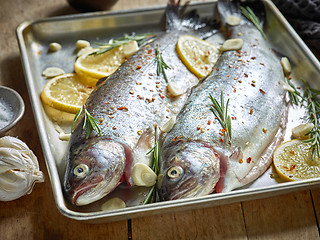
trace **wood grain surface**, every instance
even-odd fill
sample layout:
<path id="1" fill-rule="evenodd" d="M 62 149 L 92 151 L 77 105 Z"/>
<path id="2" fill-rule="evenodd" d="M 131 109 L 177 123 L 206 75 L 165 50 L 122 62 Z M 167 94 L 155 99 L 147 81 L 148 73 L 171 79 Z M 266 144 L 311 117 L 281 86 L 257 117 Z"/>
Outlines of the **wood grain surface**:
<path id="1" fill-rule="evenodd" d="M 24 21 L 61 15 L 78 13 L 78 11 L 69 6 L 66 0 L 52 0 L 48 1 L 38 0 L 0 0 L 0 44 L 1 48 L 0 61 L 0 85 L 8 86 L 18 91 L 22 96 L 27 106 L 22 120 L 6 135 L 17 136 L 31 148 L 38 158 L 40 167 L 45 176 L 45 182 L 35 185 L 32 193 L 17 200 L 9 202 L 0 202 L 0 240 L 21 239 L 120 239 L 248 239 L 319 239 L 320 199 L 320 188 L 296 192 L 279 196 L 213 207 L 137 218 L 131 220 L 107 223 L 93 224 L 73 220 L 63 216 L 56 208 L 35 123 L 26 85 L 20 58 L 19 50 L 15 34 L 16 27 Z M 110 10 L 130 9 L 141 7 L 162 5 L 166 4 L 166 0 L 119 0 Z"/>

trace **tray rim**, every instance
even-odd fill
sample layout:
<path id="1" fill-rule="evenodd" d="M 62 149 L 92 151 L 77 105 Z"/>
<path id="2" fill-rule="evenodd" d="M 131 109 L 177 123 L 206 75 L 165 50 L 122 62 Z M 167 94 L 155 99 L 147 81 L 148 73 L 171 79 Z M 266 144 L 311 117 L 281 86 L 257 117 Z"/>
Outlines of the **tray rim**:
<path id="1" fill-rule="evenodd" d="M 236 190 L 226 193 L 211 195 L 200 197 L 155 203 L 146 205 L 142 205 L 106 212 L 93 212 L 87 213 L 74 211 L 66 207 L 65 200 L 62 191 L 60 180 L 55 160 L 51 152 L 49 139 L 46 135 L 46 128 L 39 110 L 42 106 L 38 100 L 38 95 L 35 90 L 35 86 L 30 67 L 30 62 L 27 55 L 27 48 L 24 40 L 23 33 L 28 27 L 38 23 L 73 20 L 76 18 L 81 19 L 88 19 L 131 14 L 136 14 L 143 11 L 157 11 L 166 9 L 164 4 L 159 6 L 140 8 L 127 10 L 105 11 L 90 13 L 73 14 L 61 16 L 57 16 L 22 22 L 16 29 L 16 34 L 18 41 L 23 69 L 27 83 L 27 87 L 36 124 L 49 177 L 56 205 L 58 209 L 63 215 L 72 219 L 86 221 L 99 221 L 103 219 L 103 222 L 127 219 L 142 215 L 150 215 L 170 212 L 174 207 L 174 211 L 185 210 L 192 205 L 193 209 L 225 204 L 254 199 L 266 197 L 264 195 L 274 196 L 283 193 L 291 192 L 303 189 L 316 187 L 320 185 L 320 178 L 298 181 L 300 182 L 286 182 L 264 187 L 251 189 L 242 189 Z M 301 49 L 309 58 L 315 68 L 320 70 L 320 63 L 304 42 L 276 7 L 271 0 L 263 0 L 274 13 L 281 24 L 288 30 L 288 34 L 292 36 L 294 40 Z M 205 6 L 217 2 L 217 0 L 211 0 L 206 2 L 192 3 L 189 6 Z M 220 202 L 226 199 L 226 203 Z"/>

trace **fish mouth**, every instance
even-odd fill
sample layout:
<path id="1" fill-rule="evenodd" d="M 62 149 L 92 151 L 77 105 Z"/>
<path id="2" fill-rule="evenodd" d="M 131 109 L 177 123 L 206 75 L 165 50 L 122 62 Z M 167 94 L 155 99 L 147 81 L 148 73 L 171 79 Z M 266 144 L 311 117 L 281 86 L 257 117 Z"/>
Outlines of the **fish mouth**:
<path id="1" fill-rule="evenodd" d="M 101 184 L 102 185 L 104 185 L 103 180 L 103 176 L 99 175 L 101 176 L 95 178 L 95 181 L 87 185 L 80 185 L 74 192 L 71 198 L 71 202 L 76 205 L 79 206 L 88 204 L 95 201 L 95 199 L 99 198 L 100 194 L 99 193 L 103 191 L 97 191 L 97 190 Z M 101 189 L 103 189 L 102 186 L 101 187 Z"/>

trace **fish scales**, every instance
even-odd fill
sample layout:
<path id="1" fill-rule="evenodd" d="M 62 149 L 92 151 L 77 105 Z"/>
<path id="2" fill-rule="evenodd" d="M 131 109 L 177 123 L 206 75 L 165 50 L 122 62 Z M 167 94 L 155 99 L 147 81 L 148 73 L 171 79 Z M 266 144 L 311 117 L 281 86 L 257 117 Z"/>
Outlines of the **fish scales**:
<path id="1" fill-rule="evenodd" d="M 161 200 L 167 200 L 205 195 L 215 190 L 219 192 L 226 192 L 244 185 L 252 181 L 262 174 L 269 166 L 271 162 L 271 153 L 280 142 L 285 123 L 286 110 L 285 93 L 282 85 L 284 77 L 282 68 L 279 60 L 272 50 L 268 42 L 252 24 L 242 17 L 241 24 L 230 28 L 230 38 L 243 38 L 243 48 L 239 51 L 231 51 L 223 52 L 212 73 L 208 78 L 193 89 L 184 108 L 180 113 L 174 126 L 164 139 L 162 149 L 162 158 L 160 162 L 160 173 L 162 184 L 159 192 Z M 231 147 L 228 143 L 227 134 L 210 109 L 213 104 L 209 98 L 210 94 L 219 101 L 222 93 L 225 103 L 229 98 L 229 104 L 227 110 L 231 118 Z"/>
<path id="2" fill-rule="evenodd" d="M 167 32 L 157 36 L 155 40 L 144 46 L 135 54 L 120 66 L 118 70 L 94 90 L 85 103 L 86 108 L 91 115 L 98 120 L 102 137 L 92 130 L 88 139 L 86 139 L 86 132 L 83 128 L 84 117 L 78 120 L 70 140 L 67 164 L 64 180 L 64 191 L 67 198 L 75 205 L 84 205 L 100 199 L 112 191 L 119 184 L 124 181 L 124 177 L 129 185 L 133 185 L 131 174 L 133 165 L 137 162 L 143 162 L 150 165 L 150 157 L 145 154 L 154 144 L 154 126 L 161 127 L 181 110 L 190 92 L 190 89 L 198 83 L 199 79 L 189 71 L 180 60 L 176 53 L 175 47 L 178 37 L 183 34 L 190 34 L 197 35 L 196 31 L 190 29 L 192 19 L 184 19 L 188 22 L 189 28 L 181 22 L 185 20 L 178 20 L 177 5 L 171 0 L 167 8 Z M 167 79 L 181 89 L 185 93 L 178 97 L 171 97 L 166 90 L 167 83 L 162 74 L 157 75 L 157 64 L 155 60 L 157 47 L 161 53 L 164 60 L 171 69 L 166 70 Z M 198 25 L 199 19 L 195 20 L 193 27 L 201 29 Z"/>

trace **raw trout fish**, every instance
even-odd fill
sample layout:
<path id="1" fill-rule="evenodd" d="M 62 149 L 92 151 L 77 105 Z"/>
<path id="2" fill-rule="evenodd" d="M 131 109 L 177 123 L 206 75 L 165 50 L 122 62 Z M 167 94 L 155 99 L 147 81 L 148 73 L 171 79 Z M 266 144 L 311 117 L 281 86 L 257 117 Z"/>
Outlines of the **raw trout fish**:
<path id="1" fill-rule="evenodd" d="M 285 93 L 283 87 L 284 76 L 280 61 L 272 50 L 268 42 L 251 22 L 250 22 L 238 11 L 240 6 L 230 1 L 218 1 L 218 9 L 223 24 L 228 16 L 236 14 L 241 18 L 241 24 L 227 28 L 227 33 L 230 38 L 243 38 L 243 45 L 241 50 L 223 52 L 218 61 L 211 75 L 201 83 L 193 88 L 185 106 L 178 116 L 176 123 L 163 140 L 159 179 L 159 192 L 160 200 L 168 200 L 207 195 L 213 192 L 227 192 L 245 185 L 251 182 L 261 175 L 270 165 L 272 161 L 271 156 L 274 149 L 282 141 L 284 128 L 286 121 L 286 108 Z M 231 120 L 231 142 L 228 133 L 219 122 L 211 109 L 212 101 L 209 97 L 210 95 L 220 103 L 222 93 L 224 105 Z M 226 103 L 229 98 L 228 107 Z"/>
<path id="2" fill-rule="evenodd" d="M 150 157 L 145 155 L 154 145 L 154 126 L 161 127 L 172 118 L 176 116 L 183 107 L 192 87 L 198 83 L 199 79 L 189 71 L 180 60 L 174 47 L 180 35 L 189 34 L 202 37 L 208 34 L 208 29 L 213 30 L 200 19 L 195 14 L 181 15 L 185 9 L 171 0 L 166 7 L 166 31 L 160 35 L 152 42 L 146 45 L 130 58 L 112 75 L 94 90 L 85 104 L 87 110 L 99 123 L 101 130 L 101 136 L 95 131 L 91 131 L 89 138 L 86 138 L 86 129 L 83 129 L 84 119 L 83 113 L 78 120 L 70 140 L 63 186 L 66 198 L 75 205 L 85 205 L 100 199 L 112 191 L 121 183 L 126 181 L 129 186 L 133 185 L 131 174 L 134 164 L 140 161 L 150 166 Z M 160 51 L 163 59 L 170 68 L 165 70 L 168 81 L 180 89 L 182 93 L 179 97 L 171 97 L 167 90 L 167 82 L 162 73 L 157 74 L 156 50 Z"/>

